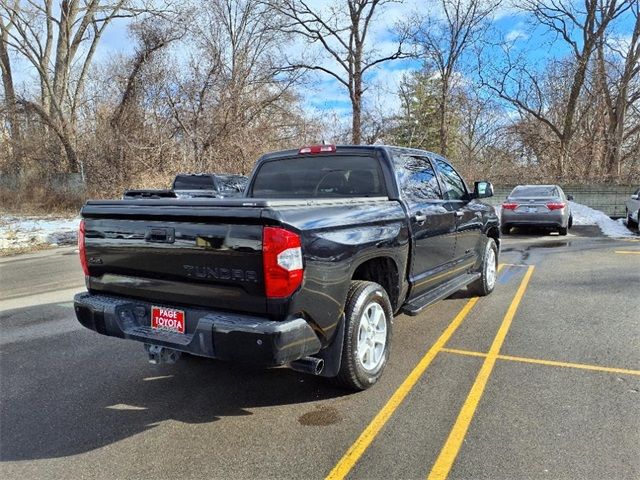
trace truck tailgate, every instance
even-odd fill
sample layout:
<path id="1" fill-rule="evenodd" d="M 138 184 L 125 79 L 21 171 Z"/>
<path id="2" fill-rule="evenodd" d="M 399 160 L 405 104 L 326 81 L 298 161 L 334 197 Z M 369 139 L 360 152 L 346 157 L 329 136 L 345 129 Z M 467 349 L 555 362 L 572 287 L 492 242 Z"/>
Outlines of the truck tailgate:
<path id="1" fill-rule="evenodd" d="M 88 288 L 93 291 L 139 298 L 167 305 L 189 305 L 257 313 L 266 313 L 266 300 L 263 281 L 261 208 L 252 205 L 228 204 L 217 201 L 199 206 L 193 202 L 158 204 L 156 199 L 153 205 L 143 201 L 89 202 L 82 211 L 85 222 L 85 246 L 90 275 Z"/>

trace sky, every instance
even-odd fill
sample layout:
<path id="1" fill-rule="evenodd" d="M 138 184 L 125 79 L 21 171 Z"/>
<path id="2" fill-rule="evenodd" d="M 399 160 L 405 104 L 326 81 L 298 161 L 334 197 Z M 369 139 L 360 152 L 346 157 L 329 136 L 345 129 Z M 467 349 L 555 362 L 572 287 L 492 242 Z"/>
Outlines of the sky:
<path id="1" fill-rule="evenodd" d="M 424 14 L 426 8 L 433 9 L 433 13 L 439 14 L 438 2 L 431 0 L 405 0 L 386 5 L 377 16 L 369 35 L 367 44 L 382 55 L 388 54 L 396 50 L 395 38 L 397 25 L 405 18 L 415 14 Z M 396 92 L 404 75 L 421 67 L 421 61 L 404 59 L 384 63 L 378 68 L 373 69 L 368 79 L 372 87 L 365 99 L 370 106 L 393 110 L 398 108 L 399 102 Z M 351 105 L 346 88 L 333 78 L 323 73 L 314 73 L 308 77 L 309 84 L 301 91 L 305 108 L 317 110 L 321 112 L 331 111 L 341 116 L 351 114 Z M 132 44 L 128 34 L 126 21 L 114 22 L 104 35 L 98 59 L 106 59 L 113 55 L 130 53 Z M 506 35 L 509 40 L 516 42 L 527 42 L 529 38 L 519 14 L 510 6 L 505 3 L 496 13 L 494 23 L 498 30 Z M 287 46 L 287 54 L 293 57 L 310 47 L 301 42 Z M 315 7 L 322 9 L 333 4 L 339 4 L 341 0 L 312 0 L 311 4 Z M 327 58 L 322 65 L 335 69 L 335 65 Z"/>
<path id="2" fill-rule="evenodd" d="M 527 16 L 513 6 L 514 0 L 505 0 L 492 17 L 491 26 L 497 35 L 508 41 L 513 48 L 523 53 L 528 62 L 535 64 L 542 64 L 541 60 L 550 56 L 561 57 L 568 54 L 567 48 L 560 41 L 556 42 L 540 28 L 532 28 Z M 426 14 L 441 15 L 438 1 L 430 0 L 406 0 L 385 5 L 376 18 L 366 44 L 384 56 L 396 50 L 396 45 L 394 40 L 397 34 L 397 25 L 402 19 L 418 14 Z M 387 62 L 372 70 L 369 76 L 366 80 L 371 87 L 365 95 L 365 104 L 370 107 L 376 107 L 391 111 L 399 108 L 398 87 L 404 75 L 421 68 L 422 61 L 405 59 Z M 301 91 L 303 106 L 306 110 L 314 110 L 321 113 L 332 112 L 344 118 L 350 114 L 351 106 L 346 88 L 329 75 L 318 73 L 308 76 L 308 83 Z M 130 54 L 134 47 L 128 31 L 128 24 L 126 20 L 119 20 L 112 23 L 103 36 L 96 58 L 97 61 L 107 61 L 114 56 Z M 289 55 L 294 57 L 302 52 L 313 51 L 313 46 L 308 46 L 301 41 L 286 46 Z M 618 23 L 616 34 L 622 38 L 630 36 L 632 25 L 629 19 Z M 329 5 L 343 3 L 338 0 L 314 0 L 310 2 L 315 8 L 324 9 Z M 18 63 L 17 77 L 26 76 L 28 69 L 26 65 Z M 335 69 L 335 65 L 328 59 L 324 59 L 322 65 Z M 489 54 L 500 54 L 497 48 Z"/>

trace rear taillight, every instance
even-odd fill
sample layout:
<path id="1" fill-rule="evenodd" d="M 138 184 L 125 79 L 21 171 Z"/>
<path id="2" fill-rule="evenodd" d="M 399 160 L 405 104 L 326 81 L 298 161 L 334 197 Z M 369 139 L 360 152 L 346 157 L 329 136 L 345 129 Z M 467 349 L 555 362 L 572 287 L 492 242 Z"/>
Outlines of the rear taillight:
<path id="1" fill-rule="evenodd" d="M 302 257 L 300 236 L 293 232 L 277 227 L 263 227 L 263 258 L 265 289 L 267 298 L 284 298 L 289 296 L 301 285 L 304 271 Z"/>
<path id="2" fill-rule="evenodd" d="M 85 243 L 85 221 L 81 220 L 79 225 L 78 240 L 78 246 L 80 262 L 85 276 L 89 276 L 88 264 L 87 263 Z"/>
<path id="3" fill-rule="evenodd" d="M 519 205 L 519 204 L 511 202 L 506 202 L 502 204 L 502 208 L 508 210 L 515 210 Z"/>
<path id="4" fill-rule="evenodd" d="M 546 204 L 546 205 L 549 210 L 558 210 L 562 209 L 567 205 L 563 202 L 550 202 Z"/>

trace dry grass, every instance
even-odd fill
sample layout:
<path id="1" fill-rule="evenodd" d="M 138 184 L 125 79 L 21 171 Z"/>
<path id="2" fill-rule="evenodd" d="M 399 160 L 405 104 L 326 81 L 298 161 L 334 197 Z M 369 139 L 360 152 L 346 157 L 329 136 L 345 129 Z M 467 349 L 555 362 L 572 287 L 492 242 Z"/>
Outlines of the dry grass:
<path id="1" fill-rule="evenodd" d="M 37 216 L 45 214 L 66 217 L 77 215 L 85 200 L 85 195 L 76 193 L 61 191 L 50 191 L 46 189 L 41 185 L 34 186 L 26 185 L 18 189 L 0 188 L 0 213 L 19 215 L 35 215 Z"/>
<path id="2" fill-rule="evenodd" d="M 0 248 L 0 257 L 5 257 L 28 253 L 32 253 L 45 250 L 48 250 L 56 247 L 47 243 L 35 243 L 13 248 Z"/>

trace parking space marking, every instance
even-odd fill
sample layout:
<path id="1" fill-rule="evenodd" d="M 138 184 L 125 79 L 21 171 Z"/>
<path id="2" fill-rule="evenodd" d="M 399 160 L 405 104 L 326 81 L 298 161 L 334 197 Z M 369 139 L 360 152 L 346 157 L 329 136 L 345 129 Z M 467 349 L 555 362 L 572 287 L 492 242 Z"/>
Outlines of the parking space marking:
<path id="1" fill-rule="evenodd" d="M 439 352 L 463 321 L 480 298 L 474 296 L 466 304 L 412 371 L 394 393 L 387 402 L 361 434 L 327 476 L 327 480 L 344 479 L 383 427 L 411 390 Z"/>
<path id="2" fill-rule="evenodd" d="M 614 253 L 619 254 L 640 254 L 640 251 L 633 251 L 621 250 L 617 250 L 619 251 L 614 251 Z"/>
<path id="3" fill-rule="evenodd" d="M 535 267 L 530 265 L 505 315 L 488 353 L 472 387 L 461 409 L 452 429 L 429 474 L 428 480 L 443 480 L 447 478 L 460 449 L 492 371 L 498 358 L 499 353 L 520 303 L 524 295 Z"/>
<path id="4" fill-rule="evenodd" d="M 440 351 L 446 344 L 478 301 L 480 297 L 472 297 L 468 301 L 436 341 L 393 394 L 387 402 L 369 424 L 325 478 L 328 480 L 336 480 L 345 478 L 381 430 L 392 415 L 397 409 Z M 502 270 L 505 264 L 498 264 L 497 274 Z"/>
<path id="5" fill-rule="evenodd" d="M 467 356 L 480 357 L 485 358 L 487 355 L 487 353 L 465 350 L 449 348 L 444 348 L 443 347 L 442 352 L 455 354 Z"/>
<path id="6" fill-rule="evenodd" d="M 498 360 L 501 360 L 550 366 L 578 369 L 592 371 L 611 373 L 640 376 L 640 370 L 628 369 L 587 364 L 540 359 L 506 355 L 498 355 Z M 486 353 L 446 348 L 442 348 L 443 352 L 461 355 L 479 357 L 487 357 Z"/>

